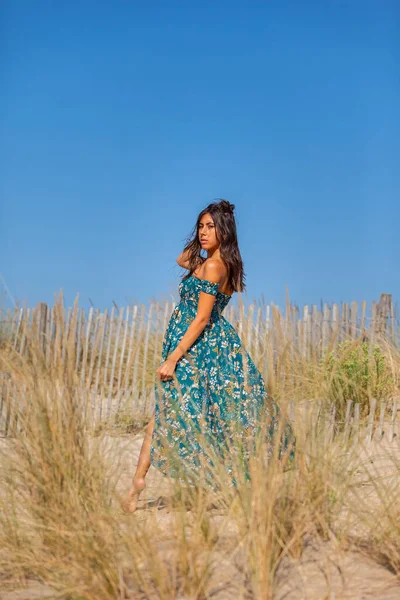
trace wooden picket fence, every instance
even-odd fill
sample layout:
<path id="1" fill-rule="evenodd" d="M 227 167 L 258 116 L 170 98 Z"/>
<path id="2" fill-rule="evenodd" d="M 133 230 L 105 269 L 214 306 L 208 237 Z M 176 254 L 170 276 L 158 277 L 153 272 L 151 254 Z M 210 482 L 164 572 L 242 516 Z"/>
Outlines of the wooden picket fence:
<path id="1" fill-rule="evenodd" d="M 139 305 L 124 307 L 113 306 L 110 312 L 91 308 L 87 312 L 76 304 L 67 310 L 59 303 L 52 307 L 42 302 L 34 308 L 9 310 L 0 315 L 0 339 L 9 339 L 17 353 L 26 354 L 33 339 L 39 344 L 47 365 L 73 360 L 81 391 L 88 394 L 95 422 L 100 423 L 127 406 L 135 413 L 151 411 L 154 404 L 155 371 L 160 361 L 162 344 L 167 322 L 177 302 L 167 302 L 163 305 L 153 301 L 149 306 Z M 373 301 L 367 311 L 367 302 L 323 305 L 320 311 L 316 305 L 304 307 L 301 314 L 297 307 L 287 302 L 284 312 L 274 305 L 260 306 L 255 303 L 246 307 L 239 293 L 238 305 L 231 304 L 223 312 L 224 317 L 235 327 L 244 345 L 259 368 L 266 375 L 271 368 L 270 353 L 275 358 L 289 345 L 291 355 L 297 353 L 306 359 L 313 357 L 320 358 L 326 350 L 345 340 L 362 338 L 372 347 L 382 339 L 399 348 L 399 326 L 391 295 L 382 293 L 379 304 Z M 17 414 L 17 399 L 10 400 L 15 393 L 8 373 L 0 373 L 0 434 L 8 435 Z M 357 407 L 348 417 L 352 424 L 357 423 Z M 383 410 L 392 414 L 394 403 L 390 401 Z M 273 359 L 272 368 L 277 363 Z"/>
<path id="2" fill-rule="evenodd" d="M 296 438 L 308 443 L 311 448 L 317 439 L 326 446 L 332 443 L 338 437 L 344 445 L 356 446 L 360 442 L 368 446 L 372 443 L 395 444 L 400 447 L 400 425 L 399 421 L 400 405 L 400 396 L 396 396 L 387 400 L 382 400 L 378 403 L 375 398 L 371 398 L 368 415 L 361 419 L 361 403 L 355 403 L 351 400 L 347 401 L 344 420 L 337 417 L 336 406 L 322 400 L 316 400 L 296 402 L 292 399 L 288 404 L 287 411 L 281 411 L 292 425 Z M 3 415 L 0 431 L 0 437 L 13 437 L 23 429 L 23 421 L 20 417 L 20 407 L 24 404 L 19 402 L 20 391 L 3 374 L 0 380 L 0 409 Z M 91 392 L 83 388 L 75 392 L 80 396 L 82 409 L 87 415 L 91 415 L 92 419 L 88 423 L 88 430 L 94 431 L 99 424 L 96 418 L 96 409 L 100 401 Z M 149 413 L 154 409 L 154 390 L 146 403 Z"/>
<path id="3" fill-rule="evenodd" d="M 324 444 L 329 445 L 338 435 L 344 445 L 350 442 L 353 446 L 360 442 L 368 445 L 372 443 L 394 443 L 400 445 L 399 428 L 400 395 L 389 399 L 378 402 L 376 398 L 370 398 L 368 414 L 362 420 L 361 415 L 361 403 L 355 403 L 351 400 L 347 401 L 344 419 L 338 419 L 336 406 L 322 400 L 304 401 L 296 404 L 292 399 L 289 403 L 289 421 L 293 424 L 296 434 L 313 439 L 321 437 Z"/>

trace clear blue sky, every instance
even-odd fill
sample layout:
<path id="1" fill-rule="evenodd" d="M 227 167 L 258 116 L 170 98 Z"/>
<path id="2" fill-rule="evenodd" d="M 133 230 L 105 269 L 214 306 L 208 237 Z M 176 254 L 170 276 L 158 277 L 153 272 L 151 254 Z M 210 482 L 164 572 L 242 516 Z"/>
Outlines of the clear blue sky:
<path id="1" fill-rule="evenodd" d="M 1 49 L 0 96 L 1 273 L 15 299 L 32 307 L 39 301 L 51 302 L 61 288 L 69 307 L 79 291 L 80 305 L 101 307 L 167 298 L 176 293 L 182 271 L 175 262 L 201 208 L 221 196 L 236 204 L 239 239 L 246 275 L 248 301 L 261 298 L 281 304 L 288 286 L 291 299 L 298 304 L 378 299 L 382 291 L 400 297 L 399 261 L 400 257 L 400 3 L 396 1 L 187 1 L 78 1 L 64 2 L 8 0 L 0 4 Z"/>

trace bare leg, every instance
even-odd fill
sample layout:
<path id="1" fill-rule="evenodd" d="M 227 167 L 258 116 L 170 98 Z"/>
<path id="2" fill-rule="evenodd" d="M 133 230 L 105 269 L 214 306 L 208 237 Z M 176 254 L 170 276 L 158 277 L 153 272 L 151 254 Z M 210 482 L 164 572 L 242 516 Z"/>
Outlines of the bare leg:
<path id="1" fill-rule="evenodd" d="M 125 512 L 135 512 L 137 503 L 140 494 L 146 486 L 145 482 L 145 478 L 151 464 L 150 461 L 150 454 L 152 435 L 154 427 L 155 415 L 154 413 L 146 428 L 145 435 L 140 452 L 136 471 L 132 480 L 132 486 L 128 493 L 128 496 L 123 503 L 123 508 Z"/>

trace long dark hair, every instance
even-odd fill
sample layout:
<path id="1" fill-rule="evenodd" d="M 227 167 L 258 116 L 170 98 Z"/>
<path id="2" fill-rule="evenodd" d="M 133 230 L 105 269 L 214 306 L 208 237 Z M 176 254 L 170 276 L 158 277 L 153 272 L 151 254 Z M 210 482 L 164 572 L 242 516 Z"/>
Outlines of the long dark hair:
<path id="1" fill-rule="evenodd" d="M 204 209 L 199 214 L 195 225 L 185 242 L 185 246 L 183 252 L 187 252 L 189 265 L 189 273 L 181 279 L 184 280 L 192 275 L 196 268 L 206 260 L 200 253 L 202 249 L 198 234 L 200 221 L 204 215 L 208 213 L 211 215 L 216 227 L 216 237 L 220 245 L 220 255 L 228 270 L 228 277 L 230 289 L 237 292 L 243 292 L 247 286 L 244 282 L 245 277 L 243 263 L 238 245 L 237 231 L 234 213 L 235 205 L 223 199 L 217 199 L 220 201 L 211 203 Z"/>

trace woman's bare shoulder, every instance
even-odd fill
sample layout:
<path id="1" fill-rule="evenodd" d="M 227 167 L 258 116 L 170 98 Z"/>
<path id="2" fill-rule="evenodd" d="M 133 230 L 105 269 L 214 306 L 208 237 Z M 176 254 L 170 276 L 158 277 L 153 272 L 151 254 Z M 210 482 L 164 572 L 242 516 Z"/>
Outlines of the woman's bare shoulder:
<path id="1" fill-rule="evenodd" d="M 227 274 L 227 269 L 225 265 L 221 259 L 215 258 L 207 258 L 202 265 L 202 269 L 210 274 L 213 274 L 222 278 Z"/>
<path id="2" fill-rule="evenodd" d="M 224 284 L 227 278 L 227 269 L 224 263 L 220 259 L 210 258 L 209 259 L 205 259 L 203 263 L 194 273 L 197 277 L 210 280 L 212 281 L 219 282 Z"/>

